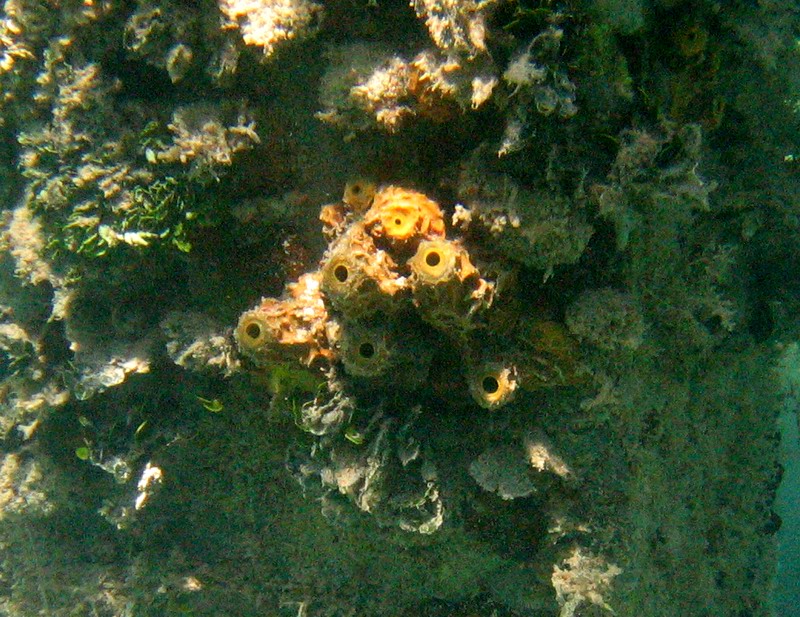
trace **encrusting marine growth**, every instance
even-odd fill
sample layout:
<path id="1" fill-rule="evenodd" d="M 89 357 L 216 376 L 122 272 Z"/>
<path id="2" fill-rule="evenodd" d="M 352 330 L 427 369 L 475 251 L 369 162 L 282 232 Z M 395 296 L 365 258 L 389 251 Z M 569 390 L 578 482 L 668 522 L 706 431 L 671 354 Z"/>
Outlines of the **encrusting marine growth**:
<path id="1" fill-rule="evenodd" d="M 769 599 L 779 546 L 791 527 L 775 491 L 786 484 L 776 430 L 798 405 L 800 228 L 797 3 L 634 0 L 555 2 L 480 0 L 3 0 L 0 19 L 0 500 L 0 613 L 13 617 L 34 615 L 295 614 L 307 617 L 588 616 L 694 617 L 782 613 Z"/>
<path id="2" fill-rule="evenodd" d="M 444 521 L 444 504 L 430 442 L 423 425 L 440 412 L 430 409 L 433 395 L 447 407 L 472 399 L 476 405 L 493 413 L 511 402 L 519 392 L 574 383 L 577 348 L 564 326 L 521 308 L 513 275 L 506 272 L 508 262 L 477 242 L 469 248 L 462 238 L 449 238 L 441 206 L 425 194 L 398 186 L 377 187 L 366 179 L 348 182 L 341 202 L 323 206 L 320 216 L 329 245 L 318 269 L 287 285 L 281 298 L 267 298 L 241 316 L 235 334 L 240 350 L 261 371 L 286 370 L 317 375 L 312 389 L 295 393 L 291 400 L 274 395 L 273 404 L 289 403 L 297 427 L 317 438 L 310 452 L 289 454 L 288 468 L 307 490 L 322 489 L 323 511 L 341 516 L 349 510 L 338 503 L 342 498 L 374 517 L 378 524 L 426 534 L 434 533 Z"/>
<path id="3" fill-rule="evenodd" d="M 242 314 L 235 334 L 241 351 L 260 366 L 293 358 L 309 366 L 319 361 L 325 368 L 340 362 L 346 374 L 354 378 L 374 378 L 409 369 L 415 362 L 424 366 L 423 355 L 414 349 L 418 340 L 448 340 L 468 359 L 463 371 L 473 400 L 480 406 L 493 411 L 512 400 L 518 387 L 529 389 L 569 383 L 575 348 L 563 327 L 552 322 L 520 326 L 521 331 L 538 331 L 540 336 L 525 347 L 514 342 L 509 350 L 505 334 L 492 331 L 493 320 L 484 318 L 495 302 L 502 304 L 495 278 L 481 273 L 461 239 L 447 239 L 444 216 L 438 204 L 422 193 L 397 186 L 376 187 L 361 179 L 347 184 L 341 203 L 324 206 L 321 216 L 330 245 L 319 269 L 288 285 L 282 299 L 264 298 L 259 306 Z M 474 349 L 486 347 L 487 340 L 502 352 L 491 358 L 475 357 Z M 535 356 L 541 366 L 533 368 L 527 356 Z M 402 379 L 420 386 L 424 379 Z M 418 365 L 412 372 L 421 373 Z"/>

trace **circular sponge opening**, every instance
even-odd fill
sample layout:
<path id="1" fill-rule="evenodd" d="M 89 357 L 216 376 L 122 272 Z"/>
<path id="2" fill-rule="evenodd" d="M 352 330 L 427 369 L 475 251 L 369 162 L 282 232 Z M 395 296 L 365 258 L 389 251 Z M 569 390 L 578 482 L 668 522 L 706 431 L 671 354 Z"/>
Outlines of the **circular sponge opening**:
<path id="1" fill-rule="evenodd" d="M 484 392 L 488 394 L 495 394 L 500 388 L 500 384 L 495 376 L 490 375 L 483 378 L 481 384 Z"/>
<path id="2" fill-rule="evenodd" d="M 337 281 L 341 283 L 345 283 L 349 277 L 349 271 L 347 267 L 343 264 L 339 264 L 333 269 L 333 274 Z"/>
<path id="3" fill-rule="evenodd" d="M 425 262 L 428 266 L 432 267 L 436 267 L 441 261 L 441 254 L 435 250 L 431 250 L 426 254 L 425 258 Z"/>
<path id="4" fill-rule="evenodd" d="M 358 349 L 359 355 L 363 358 L 368 359 L 373 357 L 375 353 L 375 348 L 373 344 L 368 342 L 364 342 L 360 344 Z"/>
<path id="5" fill-rule="evenodd" d="M 469 372 L 468 383 L 471 395 L 477 404 L 486 409 L 492 410 L 500 407 L 511 401 L 515 395 L 518 385 L 517 368 L 512 364 L 502 360 L 495 361 L 484 361 L 480 363 Z"/>
<path id="6" fill-rule="evenodd" d="M 261 325 L 255 322 L 251 322 L 253 323 L 249 323 L 245 329 L 245 334 L 251 339 L 257 339 L 260 337 L 262 330 Z"/>
<path id="7" fill-rule="evenodd" d="M 270 339 L 270 329 L 268 324 L 263 315 L 259 315 L 256 311 L 252 311 L 243 315 L 238 325 L 236 332 L 236 338 L 241 349 L 246 352 L 259 352 L 267 345 Z"/>

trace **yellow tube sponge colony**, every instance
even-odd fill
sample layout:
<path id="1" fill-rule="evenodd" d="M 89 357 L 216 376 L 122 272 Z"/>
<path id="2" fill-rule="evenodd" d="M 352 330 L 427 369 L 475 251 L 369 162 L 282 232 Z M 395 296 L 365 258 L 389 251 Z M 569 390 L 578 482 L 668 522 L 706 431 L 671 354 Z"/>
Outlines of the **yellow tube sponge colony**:
<path id="1" fill-rule="evenodd" d="M 519 384 L 518 380 L 517 369 L 512 363 L 501 360 L 483 360 L 470 367 L 467 377 L 470 393 L 477 404 L 486 409 L 494 410 L 510 402 L 514 397 Z"/>
<path id="2" fill-rule="evenodd" d="M 260 305 L 242 315 L 234 333 L 241 352 L 260 364 L 294 357 L 310 365 L 317 357 L 331 355 L 324 330 L 328 317 L 320 290 L 320 274 L 315 272 L 302 275 L 297 282 L 288 285 L 282 299 L 264 298 Z"/>
<path id="3" fill-rule="evenodd" d="M 391 185 L 377 190 L 368 180 L 354 180 L 347 185 L 340 202 L 323 207 L 321 217 L 329 246 L 318 271 L 303 276 L 278 299 L 264 299 L 259 306 L 242 314 L 235 335 L 241 352 L 263 367 L 294 360 L 310 364 L 318 359 L 352 379 L 371 381 L 360 385 L 395 397 L 397 392 L 416 392 L 447 371 L 440 365 L 451 362 L 442 351 L 468 351 L 466 364 L 453 370 L 465 373 L 469 392 L 479 406 L 492 411 L 511 402 L 519 391 L 577 384 L 578 351 L 576 342 L 563 325 L 520 306 L 513 271 L 507 271 L 505 261 L 495 262 L 478 248 L 471 256 L 462 240 L 446 238 L 443 214 L 437 203 L 422 193 Z M 493 350 L 488 357 L 480 352 L 488 347 Z"/>
<path id="4" fill-rule="evenodd" d="M 443 238 L 445 234 L 444 218 L 438 204 L 421 193 L 389 185 L 376 193 L 371 207 L 365 215 L 364 224 L 369 233 L 377 238 L 384 238 L 394 244 L 403 244 L 413 239 L 430 238 Z"/>
<path id="5" fill-rule="evenodd" d="M 349 319 L 357 319 L 369 316 L 378 311 L 391 312 L 397 308 L 395 294 L 406 286 L 406 279 L 397 273 L 396 265 L 388 253 L 376 247 L 371 237 L 365 233 L 362 224 L 356 223 L 335 242 L 328 257 L 323 264 L 321 287 L 327 299 L 334 308 L 347 315 Z"/>

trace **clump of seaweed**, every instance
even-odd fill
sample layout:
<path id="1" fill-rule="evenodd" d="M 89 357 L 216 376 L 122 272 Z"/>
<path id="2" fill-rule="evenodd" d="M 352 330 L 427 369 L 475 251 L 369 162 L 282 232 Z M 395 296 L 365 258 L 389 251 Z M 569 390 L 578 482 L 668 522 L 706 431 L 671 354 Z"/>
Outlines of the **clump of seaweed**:
<path id="1" fill-rule="evenodd" d="M 231 167 L 235 155 L 260 143 L 252 116 L 243 106 L 196 104 L 176 108 L 167 123 L 154 112 L 137 111 L 131 123 L 121 119 L 131 112 L 118 96 L 122 84 L 106 75 L 98 63 L 79 63 L 66 43 L 52 43 L 47 62 L 39 77 L 37 122 L 31 122 L 19 136 L 21 173 L 25 179 L 25 199 L 34 214 L 41 216 L 51 252 L 57 256 L 103 257 L 119 247 L 171 246 L 185 253 L 191 249 L 190 230 L 205 223 L 215 208 L 202 196 Z"/>

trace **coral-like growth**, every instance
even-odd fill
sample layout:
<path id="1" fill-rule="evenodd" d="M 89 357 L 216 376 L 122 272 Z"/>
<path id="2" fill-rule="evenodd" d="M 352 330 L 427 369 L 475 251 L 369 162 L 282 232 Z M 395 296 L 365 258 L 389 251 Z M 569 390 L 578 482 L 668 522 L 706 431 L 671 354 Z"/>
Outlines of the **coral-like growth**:
<path id="1" fill-rule="evenodd" d="M 309 454 L 296 453 L 290 465 L 295 475 L 308 487 L 310 477 L 321 480 L 326 511 L 341 511 L 341 496 L 382 523 L 429 534 L 442 524 L 444 505 L 439 493 L 433 461 L 425 461 L 424 437 L 412 437 L 417 421 L 424 417 L 423 405 L 415 406 L 433 392 L 446 396 L 439 384 L 441 371 L 463 372 L 449 386 L 459 383 L 465 403 L 469 392 L 476 405 L 493 412 L 509 404 L 522 389 L 531 390 L 573 383 L 577 350 L 563 326 L 542 318 L 522 319 L 514 302 L 504 302 L 512 290 L 514 277 L 502 276 L 503 268 L 491 259 L 474 261 L 464 240 L 448 238 L 440 205 L 423 193 L 393 185 L 374 190 L 369 182 L 348 183 L 341 203 L 323 206 L 321 217 L 330 245 L 317 272 L 303 275 L 280 299 L 267 298 L 241 316 L 235 335 L 241 351 L 267 372 L 292 359 L 308 365 L 316 359 L 328 380 L 294 415 L 297 425 L 321 439 Z M 507 315 L 492 319 L 496 298 L 504 300 L 496 310 Z M 495 350 L 484 354 L 487 345 Z"/>
<path id="2" fill-rule="evenodd" d="M 553 568 L 552 582 L 557 594 L 557 599 L 561 608 L 560 617 L 572 617 L 594 609 L 594 614 L 614 614 L 606 599 L 614 579 L 623 571 L 617 566 L 608 562 L 602 557 L 593 555 L 581 547 L 574 547 L 569 556 Z"/>
<path id="3" fill-rule="evenodd" d="M 23 18 L 24 8 L 17 3 L 13 2 L 5 2 L 3 9 L 3 19 L 0 25 L 0 84 L 3 88 L 3 95 L 0 99 L 0 110 L 12 99 L 14 88 L 10 87 L 10 83 L 22 71 L 20 65 L 28 63 L 35 58 L 33 51 L 25 36 L 24 28 L 21 22 Z"/>
<path id="4" fill-rule="evenodd" d="M 686 125 L 677 132 L 662 134 L 638 130 L 626 130 L 620 136 L 620 146 L 613 169 L 609 175 L 609 183 L 593 187 L 593 193 L 602 216 L 610 220 L 616 227 L 618 249 L 625 249 L 632 233 L 646 224 L 647 218 L 657 214 L 666 202 L 677 220 L 688 220 L 694 211 L 707 211 L 709 207 L 709 196 L 715 185 L 704 182 L 698 174 L 698 166 L 702 144 L 702 133 L 698 125 Z"/>
<path id="5" fill-rule="evenodd" d="M 572 333 L 580 339 L 605 350 L 613 350 L 624 349 L 635 350 L 641 345 L 644 332 L 644 320 L 640 309 L 632 297 L 627 294 L 608 288 L 586 291 L 569 308 L 566 315 L 566 323 Z"/>
<path id="6" fill-rule="evenodd" d="M 233 357 L 233 347 L 229 332 L 222 331 L 205 315 L 195 313 L 171 312 L 163 319 L 160 325 L 162 331 L 167 339 L 166 348 L 167 352 L 174 363 L 189 370 L 217 372 L 228 376 L 236 370 L 237 364 Z"/>
<path id="7" fill-rule="evenodd" d="M 206 41 L 218 42 L 221 37 L 218 25 L 219 21 L 218 16 L 203 10 L 202 3 L 190 5 L 169 1 L 157 3 L 152 0 L 137 0 L 138 8 L 125 22 L 124 41 L 125 49 L 131 56 L 143 59 L 149 64 L 165 71 L 173 83 L 177 83 L 184 79 L 190 70 L 205 59 L 203 44 Z"/>
<path id="8" fill-rule="evenodd" d="M 53 42 L 48 64 L 38 78 L 39 88 L 37 95 L 43 105 L 40 122 L 30 124 L 20 135 L 22 173 L 26 179 L 26 200 L 34 213 L 41 215 L 51 252 L 96 257 L 106 255 L 114 248 L 171 244 L 184 252 L 192 248 L 186 230 L 199 223 L 212 207 L 203 208 L 197 194 L 221 176 L 222 169 L 231 165 L 235 154 L 258 143 L 251 117 L 240 107 L 229 112 L 209 105 L 193 105 L 175 109 L 170 125 L 159 131 L 162 123 L 155 119 L 145 123 L 151 112 L 145 110 L 127 125 L 121 120 L 126 113 L 116 101 L 121 83 L 104 75 L 99 64 L 80 64 L 71 58 L 68 45 Z"/>
<path id="9" fill-rule="evenodd" d="M 1 0 L 0 19 L 0 456 L 0 612 L 11 615 L 248 614 L 411 616 L 743 615 L 768 613 L 769 567 L 780 519 L 770 508 L 781 470 L 775 459 L 775 414 L 786 411 L 773 382 L 773 351 L 796 337 L 798 220 L 796 103 L 800 17 L 794 0 L 764 2 L 461 0 Z M 322 213 L 323 235 L 314 231 L 314 205 L 328 202 Z M 303 487 L 286 484 L 286 463 Z M 354 179 L 363 173 L 394 188 Z"/>
<path id="10" fill-rule="evenodd" d="M 45 247 L 45 242 L 42 232 L 41 221 L 33 216 L 29 208 L 22 206 L 6 214 L 8 227 L 0 233 L 0 250 L 7 251 L 11 256 L 14 262 L 15 275 L 19 277 L 33 285 L 49 282 L 55 285 L 57 282 L 50 263 L 43 258 Z"/>
<path id="11" fill-rule="evenodd" d="M 235 334 L 241 350 L 262 365 L 295 357 L 309 363 L 320 356 L 341 364 L 351 377 L 381 380 L 413 390 L 425 383 L 432 348 L 419 343 L 426 324 L 465 351 L 473 347 L 472 337 L 497 330 L 501 346 L 513 346 L 496 357 L 472 360 L 466 368 L 469 390 L 478 405 L 495 410 L 511 401 L 520 387 L 530 390 L 573 383 L 577 350 L 571 338 L 561 325 L 542 319 L 519 320 L 517 316 L 492 317 L 492 309 L 498 285 L 495 279 L 480 275 L 463 241 L 446 239 L 443 215 L 439 205 L 424 194 L 395 186 L 384 187 L 374 193 L 370 184 L 347 185 L 343 203 L 324 206 L 321 217 L 331 244 L 318 272 L 305 275 L 288 287 L 283 299 L 265 298 L 257 308 L 243 314 Z M 500 303 L 498 313 L 509 312 L 509 303 Z M 361 215 L 366 202 L 372 206 Z"/>
<path id="12" fill-rule="evenodd" d="M 321 270 L 321 288 L 333 307 L 348 314 L 351 319 L 359 319 L 373 315 L 377 311 L 391 312 L 398 306 L 392 297 L 406 287 L 406 279 L 398 273 L 397 265 L 389 253 L 376 247 L 374 240 L 365 230 L 360 222 L 352 226 L 334 242 Z"/>
<path id="13" fill-rule="evenodd" d="M 297 282 L 288 285 L 283 299 L 265 298 L 258 307 L 241 315 L 235 334 L 240 349 L 259 364 L 288 358 L 297 359 L 310 365 L 317 357 L 329 354 L 329 346 L 326 334 L 327 313 L 320 290 L 320 276 L 317 272 L 303 275 Z"/>
<path id="14" fill-rule="evenodd" d="M 404 100 L 407 96 L 409 73 L 407 63 L 402 59 L 388 55 L 383 49 L 361 44 L 357 44 L 329 51 L 331 63 L 321 83 L 320 90 L 320 101 L 324 109 L 316 115 L 324 121 L 345 128 L 362 130 L 370 127 L 370 116 L 380 125 L 391 131 L 398 128 L 403 118 L 414 113 Z"/>
<path id="15" fill-rule="evenodd" d="M 209 105 L 193 105 L 178 108 L 173 114 L 172 120 L 167 127 L 172 135 L 172 143 L 166 145 L 162 148 L 150 148 L 148 158 L 153 162 L 191 164 L 191 173 L 200 177 L 214 174 L 215 170 L 232 164 L 235 154 L 253 147 L 261 141 L 255 131 L 255 123 L 248 111 L 242 107 L 231 118 L 232 122 L 226 122 L 219 110 Z"/>
<path id="16" fill-rule="evenodd" d="M 332 61 L 320 85 L 320 99 L 323 109 L 317 115 L 321 120 L 348 130 L 361 131 L 376 125 L 389 132 L 397 132 L 406 120 L 415 116 L 439 122 L 454 118 L 461 109 L 481 107 L 490 97 L 498 81 L 491 61 L 484 57 L 473 60 L 463 60 L 434 51 L 424 51 L 409 59 L 392 54 L 381 47 L 362 44 L 352 44 L 331 50 L 328 55 Z"/>
<path id="17" fill-rule="evenodd" d="M 369 513 L 381 524 L 423 534 L 433 534 L 444 522 L 444 510 L 436 473 L 419 442 L 413 435 L 414 426 L 423 412 L 420 407 L 398 410 L 390 415 L 371 409 L 362 411 L 358 424 L 345 425 L 355 414 L 354 403 L 339 392 L 329 401 L 315 401 L 304 408 L 303 416 L 317 425 L 324 421 L 325 428 L 321 441 L 323 447 L 315 449 L 309 460 L 290 460 L 289 466 L 300 482 L 311 490 L 317 491 L 321 480 L 323 508 L 329 515 L 348 518 L 347 510 L 340 504 L 343 498 L 355 505 L 358 510 Z M 403 487 L 401 491 L 392 492 L 391 486 Z"/>
<path id="18" fill-rule="evenodd" d="M 301 36 L 313 31 L 320 17 L 322 5 L 306 0 L 219 0 L 219 7 L 226 20 L 226 27 L 239 29 L 245 44 L 260 47 L 266 56 L 272 55 L 277 47 L 284 42 Z"/>
<path id="19" fill-rule="evenodd" d="M 528 496 L 535 492 L 536 488 L 531 478 L 532 467 L 524 457 L 522 448 L 507 445 L 488 450 L 481 454 L 469 467 L 470 474 L 484 490 L 496 493 L 505 501 Z"/>
<path id="20" fill-rule="evenodd" d="M 492 163 L 481 150 L 474 152 L 470 160 L 462 165 L 457 182 L 457 190 L 463 207 L 456 212 L 455 222 L 464 230 L 482 229 L 489 232 L 496 241 L 498 249 L 508 258 L 545 271 L 545 277 L 549 276 L 557 265 L 576 263 L 595 231 L 589 223 L 580 191 L 572 198 L 549 187 L 542 187 L 537 190 L 522 186 L 508 175 L 493 172 Z"/>
<path id="21" fill-rule="evenodd" d="M 510 97 L 511 111 L 498 153 L 499 156 L 505 156 L 522 148 L 532 132 L 532 121 L 529 110 L 534 109 L 542 117 L 554 116 L 564 120 L 571 118 L 577 113 L 576 100 L 576 88 L 563 67 L 559 57 L 563 30 L 552 26 L 539 34 L 512 58 L 503 74 L 503 80 L 512 90 Z"/>
<path id="22" fill-rule="evenodd" d="M 485 38 L 486 34 L 485 17 L 484 10 L 494 2 L 481 2 L 473 0 L 412 0 L 411 4 L 419 17 L 423 18 L 433 40 L 439 48 L 445 51 L 466 53 L 472 55 L 486 51 Z"/>

